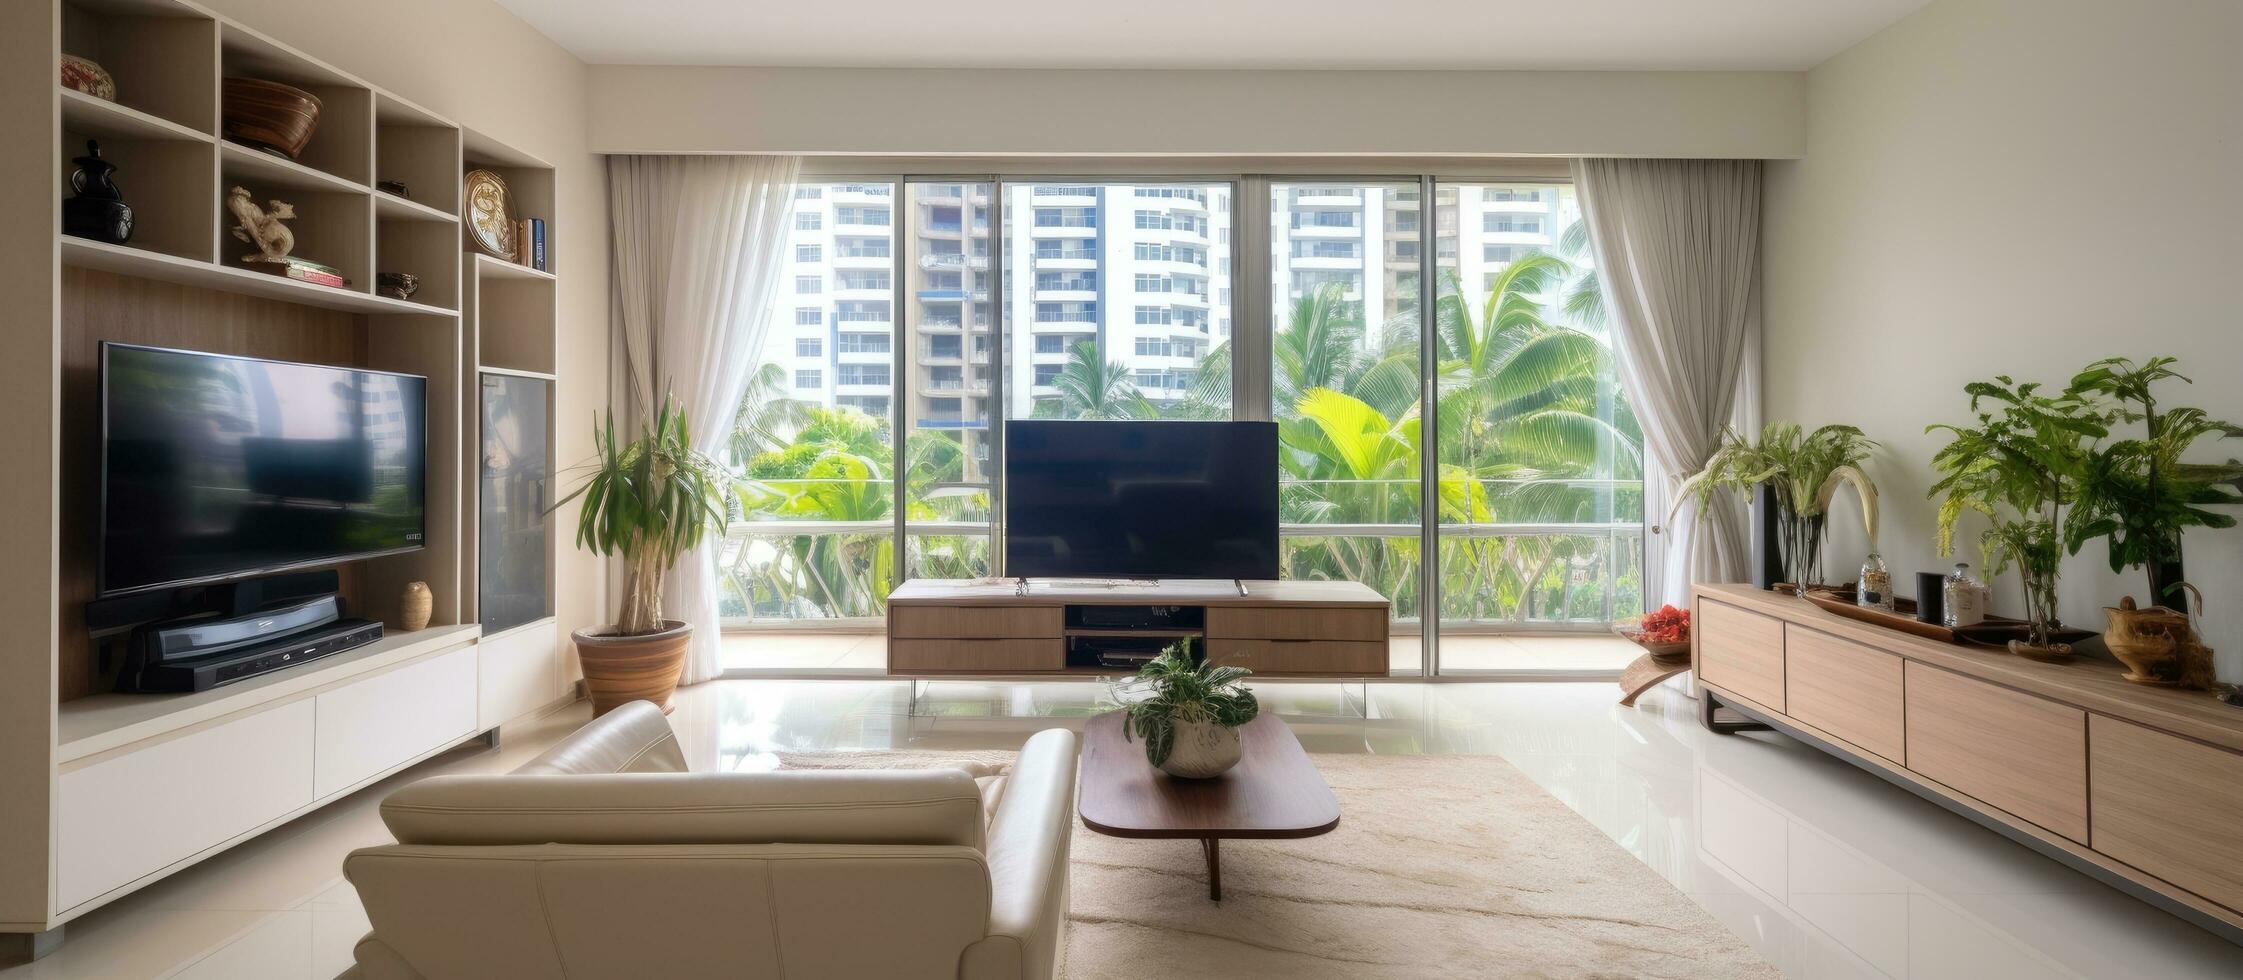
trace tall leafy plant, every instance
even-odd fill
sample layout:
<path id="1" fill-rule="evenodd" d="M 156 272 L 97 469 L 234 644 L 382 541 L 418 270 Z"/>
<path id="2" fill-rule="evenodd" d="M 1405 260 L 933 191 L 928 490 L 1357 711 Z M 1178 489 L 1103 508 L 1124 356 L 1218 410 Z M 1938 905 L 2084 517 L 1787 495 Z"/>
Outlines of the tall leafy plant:
<path id="1" fill-rule="evenodd" d="M 1953 439 L 1932 458 L 1940 477 L 1929 493 L 1942 499 L 1938 515 L 1938 545 L 1941 556 L 1953 554 L 1956 523 L 1966 510 L 1981 513 L 1991 522 L 1980 541 L 1989 573 L 2000 574 L 2015 564 L 2024 582 L 2031 645 L 2049 647 L 2058 626 L 2057 589 L 2066 508 L 2076 502 L 2092 465 L 2096 443 L 2108 434 L 2109 415 L 2097 401 L 2079 390 L 2046 395 L 2038 383 L 2019 383 L 2004 375 L 1992 381 L 1966 384 L 1976 425 L 1932 424 L 1926 432 L 1947 432 Z"/>
<path id="2" fill-rule="evenodd" d="M 1747 494 L 1764 483 L 1771 487 L 1778 511 L 1779 543 L 1787 579 L 1802 587 L 1816 583 L 1822 576 L 1821 553 L 1829 509 L 1842 486 L 1853 486 L 1861 503 L 1865 533 L 1874 547 L 1878 525 L 1876 489 L 1861 468 L 1878 446 L 1853 425 L 1826 425 L 1808 432 L 1796 423 L 1777 422 L 1766 425 L 1755 441 L 1732 429 L 1725 432 L 1721 445 L 1698 473 L 1686 478 L 1675 495 L 1677 503 L 1694 496 L 1702 512 L 1717 491 L 1725 489 Z"/>
<path id="3" fill-rule="evenodd" d="M 718 461 L 692 449 L 686 416 L 667 395 L 639 438 L 626 442 L 617 437 L 614 412 L 593 429 L 597 453 L 581 486 L 554 504 L 556 508 L 582 497 L 577 542 L 580 547 L 606 557 L 621 556 L 626 562 L 627 591 L 616 625 L 617 635 L 636 636 L 662 632 L 661 604 L 665 574 L 681 555 L 698 546 L 709 529 L 723 530 L 736 502 L 727 477 Z"/>
<path id="4" fill-rule="evenodd" d="M 2110 358 L 2090 365 L 2074 378 L 2067 392 L 2084 397 L 2100 396 L 2116 403 L 2116 420 L 2143 425 L 2144 437 L 2114 440 L 2093 454 L 2082 477 L 2077 501 L 2064 531 L 2067 550 L 2075 556 L 2086 542 L 2100 537 L 2108 540 L 2110 568 L 2117 573 L 2136 566 L 2146 570 L 2152 602 L 2180 608 L 2179 586 L 2184 578 L 2180 535 L 2188 527 L 2228 528 L 2237 525 L 2235 517 L 2203 509 L 2207 506 L 2243 503 L 2234 483 L 2243 478 L 2243 464 L 2189 464 L 2181 459 L 2200 438 L 2243 436 L 2243 427 L 2211 418 L 2201 408 L 2160 408 L 2153 387 L 2161 381 L 2193 382 L 2172 369 L 2175 357 L 2154 357 L 2138 365 L 2128 358 Z"/>

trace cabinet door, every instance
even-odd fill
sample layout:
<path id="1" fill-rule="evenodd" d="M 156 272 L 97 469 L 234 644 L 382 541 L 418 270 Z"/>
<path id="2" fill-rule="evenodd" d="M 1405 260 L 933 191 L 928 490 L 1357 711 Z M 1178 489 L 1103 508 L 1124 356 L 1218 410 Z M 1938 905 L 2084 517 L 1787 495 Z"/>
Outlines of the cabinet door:
<path id="1" fill-rule="evenodd" d="M 62 773 L 58 780 L 56 879 L 56 906 L 66 910 L 232 839 L 313 801 L 313 702 L 305 698 Z"/>
<path id="2" fill-rule="evenodd" d="M 2079 843 L 2088 843 L 2086 718 L 2079 709 L 1911 661 L 1905 665 L 1906 768 Z"/>
<path id="3" fill-rule="evenodd" d="M 1790 717 L 1898 764 L 1904 761 L 1905 719 L 1903 700 L 1903 668 L 1901 658 L 1857 643 L 1793 624 L 1785 624 L 1786 712 Z"/>
<path id="4" fill-rule="evenodd" d="M 2243 788 L 2243 755 L 2165 734 L 2104 716 L 2093 716 L 2089 724 L 2092 848 L 2233 909 L 2243 910 Z"/>
<path id="5" fill-rule="evenodd" d="M 477 517 L 478 537 L 476 579 L 478 621 L 492 635 L 552 615 L 549 584 L 552 529 L 547 515 L 552 471 L 547 453 L 551 381 L 509 375 L 483 374 L 480 380 L 481 465 Z"/>
<path id="6" fill-rule="evenodd" d="M 1206 609 L 1206 632 L 1209 639 L 1224 638 L 1271 640 L 1298 640 L 1384 642 L 1389 632 L 1388 612 L 1385 608 L 1364 607 L 1214 606 Z"/>
<path id="7" fill-rule="evenodd" d="M 1695 631 L 1696 669 L 1702 681 L 1777 712 L 1785 711 L 1784 623 L 1776 619 L 1710 599 L 1702 599 Z"/>
<path id="8" fill-rule="evenodd" d="M 1385 642 L 1235 639 L 1210 637 L 1207 641 L 1207 659 L 1216 664 L 1242 666 L 1263 675 L 1345 676 L 1370 675 L 1384 676 L 1388 671 L 1388 651 Z"/>
<path id="9" fill-rule="evenodd" d="M 1064 641 L 1057 639 L 933 639 L 891 638 L 887 644 L 888 668 L 891 673 L 940 672 L 992 673 L 1061 671 L 1065 665 Z"/>
<path id="10" fill-rule="evenodd" d="M 957 639 L 1052 638 L 1062 637 L 1063 607 L 1056 605 L 1007 607 L 950 606 L 892 606 L 889 610 L 889 635 L 894 638 Z"/>
<path id="11" fill-rule="evenodd" d="M 324 797 L 474 733 L 477 719 L 477 648 L 467 646 L 323 693 L 316 697 L 316 796 Z"/>

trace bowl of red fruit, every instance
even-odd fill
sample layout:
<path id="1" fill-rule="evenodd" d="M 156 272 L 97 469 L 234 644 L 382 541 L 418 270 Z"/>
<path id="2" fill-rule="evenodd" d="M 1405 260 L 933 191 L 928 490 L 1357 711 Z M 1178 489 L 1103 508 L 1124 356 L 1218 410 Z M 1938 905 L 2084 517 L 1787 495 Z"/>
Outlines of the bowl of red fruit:
<path id="1" fill-rule="evenodd" d="M 1619 635 L 1637 644 L 1656 657 L 1686 656 L 1690 649 L 1690 612 L 1671 605 L 1665 605 L 1661 609 L 1647 614 L 1635 625 L 1616 625 L 1613 630 Z"/>

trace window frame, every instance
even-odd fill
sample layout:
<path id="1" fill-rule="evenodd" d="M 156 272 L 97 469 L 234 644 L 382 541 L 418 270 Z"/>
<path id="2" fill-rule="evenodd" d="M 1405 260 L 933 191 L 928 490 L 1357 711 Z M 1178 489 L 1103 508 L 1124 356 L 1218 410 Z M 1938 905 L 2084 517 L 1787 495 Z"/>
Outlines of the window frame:
<path id="1" fill-rule="evenodd" d="M 916 211 L 910 197 L 912 184 L 989 184 L 995 208 L 982 223 L 961 218 L 968 236 L 986 235 L 993 297 L 1010 289 L 1003 224 L 1011 187 L 1022 185 L 1080 190 L 1110 184 L 1192 183 L 1225 185 L 1230 220 L 1221 242 L 1210 243 L 1210 271 L 1228 270 L 1230 287 L 1209 291 L 1208 326 L 1228 318 L 1232 355 L 1232 420 L 1270 420 L 1270 344 L 1276 327 L 1269 288 L 1251 288 L 1270 279 L 1269 185 L 1418 181 L 1420 201 L 1435 201 L 1442 184 L 1571 185 L 1563 164 L 1533 159 L 1491 159 L 1477 167 L 1452 161 L 1274 160 L 1269 168 L 1178 169 L 1172 161 L 1068 160 L 1058 167 L 1036 166 L 1037 161 L 970 161 L 997 164 L 987 171 L 960 169 L 953 160 L 896 160 L 902 166 L 868 173 L 856 158 L 808 158 L 799 179 L 820 184 L 871 183 L 892 186 L 888 211 L 892 272 L 890 402 L 895 460 L 904 460 L 903 441 L 909 427 L 903 413 L 915 379 L 909 367 L 918 310 L 903 300 L 905 256 L 913 255 Z M 1439 665 L 1438 520 L 1425 517 L 1433 513 L 1438 456 L 1430 434 L 1422 451 L 1421 491 L 1429 497 L 1420 517 L 1422 594 L 1423 676 L 1429 678 L 1521 674 L 1521 670 L 1443 671 Z M 992 452 L 1001 460 L 1006 400 L 1000 386 L 1015 358 L 1032 358 L 1038 352 L 1011 344 L 1003 301 L 990 303 L 990 335 L 998 338 L 991 366 Z M 1440 223 L 1421 219 L 1415 223 L 1421 309 L 1431 309 L 1439 277 L 1423 275 L 1424 266 L 1456 257 L 1439 251 Z M 1029 205 L 1020 220 L 1034 221 L 1037 209 L 1059 208 L 1062 227 L 1101 228 L 1134 208 L 1126 201 L 1113 203 L 1102 216 L 1076 205 Z M 726 622 L 728 629 L 860 629 L 878 621 Z M 1002 480 L 990 494 L 992 572 L 1002 574 Z M 908 564 L 903 479 L 897 476 L 893 531 L 900 564 Z M 1494 629 L 1448 626 L 1449 632 L 1602 632 L 1601 623 L 1593 629 L 1568 625 Z M 1426 395 L 1433 398 L 1437 369 L 1432 345 L 1420 344 Z M 1103 258 L 1102 242 L 1092 237 L 1076 247 L 1094 249 L 1087 257 Z M 839 670 L 806 673 L 857 676 L 883 671 Z M 728 673 L 769 677 L 769 671 L 733 667 Z M 1640 543 L 1650 550 L 1648 511 Z M 1069 306 L 1098 308 L 1097 301 L 1069 301 Z M 1035 300 L 1015 313 L 1035 316 Z M 1157 200 L 1157 196 L 1133 195 L 1131 201 Z"/>

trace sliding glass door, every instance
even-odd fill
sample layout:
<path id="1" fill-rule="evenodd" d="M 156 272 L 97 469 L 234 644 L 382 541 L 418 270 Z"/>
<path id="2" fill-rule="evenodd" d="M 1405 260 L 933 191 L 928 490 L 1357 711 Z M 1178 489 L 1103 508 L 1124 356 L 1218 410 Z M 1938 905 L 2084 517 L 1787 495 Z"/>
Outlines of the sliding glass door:
<path id="1" fill-rule="evenodd" d="M 877 632 L 887 592 L 903 578 L 1003 575 L 1003 420 L 1015 418 L 1211 420 L 1269 417 L 1279 424 L 1283 575 L 1366 582 L 1393 599 L 1397 673 L 1521 669 L 1514 646 L 1486 638 L 1525 631 L 1594 630 L 1641 612 L 1643 517 L 1640 434 L 1617 384 L 1587 237 L 1569 184 L 1422 178 L 929 177 L 809 180 L 798 187 L 798 213 L 761 366 L 739 411 L 730 453 L 745 507 L 723 550 L 729 628 Z M 739 668 L 879 667 L 879 658 L 798 657 L 735 643 Z M 1250 282 L 1233 290 L 1234 262 Z"/>

